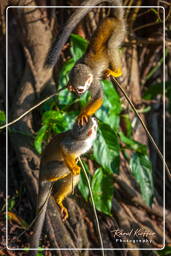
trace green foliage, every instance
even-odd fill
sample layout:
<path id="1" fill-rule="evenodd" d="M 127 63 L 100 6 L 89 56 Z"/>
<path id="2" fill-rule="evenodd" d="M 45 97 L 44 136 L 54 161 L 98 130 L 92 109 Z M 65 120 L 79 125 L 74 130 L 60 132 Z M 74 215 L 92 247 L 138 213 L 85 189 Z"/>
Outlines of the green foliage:
<path id="1" fill-rule="evenodd" d="M 30 251 L 30 248 L 23 248 L 23 251 L 27 251 L 26 252 Z"/>
<path id="2" fill-rule="evenodd" d="M 44 248 L 40 248 L 40 246 L 36 255 L 37 256 L 44 256 L 43 252 L 44 250 Z"/>
<path id="3" fill-rule="evenodd" d="M 114 189 L 112 177 L 101 168 L 98 168 L 93 176 L 92 180 L 92 184 L 93 197 L 97 210 L 98 210 L 108 215 L 111 215 L 112 204 L 112 200 Z"/>
<path id="4" fill-rule="evenodd" d="M 165 248 L 163 250 L 155 252 L 160 256 L 170 256 L 171 254 L 171 246 L 165 246 Z"/>
<path id="5" fill-rule="evenodd" d="M 163 96 L 164 94 L 165 93 L 167 98 L 168 98 L 169 104 L 169 111 L 171 114 L 171 80 L 170 80 L 165 83 L 165 91 L 164 90 L 164 84 L 162 83 L 152 84 L 145 92 L 143 98 L 147 100 L 151 100 L 156 98 L 159 95 Z"/>
<path id="6" fill-rule="evenodd" d="M 42 152 L 42 145 L 43 141 L 48 140 L 52 132 L 53 133 L 60 133 L 65 131 L 69 129 L 72 125 L 74 121 L 75 115 L 75 113 L 71 112 L 70 115 L 67 115 L 67 113 L 62 111 L 50 110 L 45 112 L 44 112 L 42 116 L 42 126 L 38 132 L 34 141 L 34 146 L 36 150 L 39 154 Z"/>
<path id="7" fill-rule="evenodd" d="M 104 101 L 102 107 L 98 110 L 96 114 L 97 118 L 103 122 L 104 123 L 108 124 L 112 129 L 117 130 L 118 130 L 119 126 L 119 121 L 120 117 L 119 117 L 121 110 L 121 105 L 120 98 L 113 85 L 110 81 L 106 80 L 103 80 L 102 83 L 103 88 L 104 92 Z"/>
<path id="8" fill-rule="evenodd" d="M 84 172 L 82 171 L 80 174 L 80 180 L 78 186 L 78 188 L 84 199 L 87 201 L 89 197 L 89 193 L 90 194 L 88 185 L 86 177 Z M 90 180 L 91 178 L 88 172 L 88 167 L 84 161 L 82 161 L 84 165 L 86 171 L 89 178 Z"/>
<path id="9" fill-rule="evenodd" d="M 5 117 L 5 112 L 4 111 L 0 111 L 0 126 L 4 124 L 5 124 L 6 116 Z"/>
<path id="10" fill-rule="evenodd" d="M 77 62 L 83 55 L 86 51 L 88 46 L 88 44 L 89 42 L 81 37 L 81 36 L 75 34 L 71 34 L 71 46 L 70 50 L 71 54 L 74 59 L 75 62 Z"/>
<path id="11" fill-rule="evenodd" d="M 167 55 L 168 55 L 168 50 L 166 49 L 165 53 L 165 57 L 164 56 L 161 58 L 160 59 L 157 64 L 158 65 L 156 65 L 152 68 L 144 79 L 144 83 L 145 82 L 151 78 L 153 76 L 163 63 L 164 60 Z"/>
<path id="12" fill-rule="evenodd" d="M 119 169 L 119 154 L 120 148 L 119 144 L 118 139 L 114 131 L 114 130 L 111 129 L 109 125 L 102 123 L 100 124 L 99 125 L 99 132 L 96 140 L 95 141 L 93 146 L 94 156 L 95 159 L 98 163 L 100 165 L 109 173 L 118 173 Z"/>
<path id="13" fill-rule="evenodd" d="M 127 137 L 121 132 L 119 132 L 119 135 L 121 140 L 124 144 L 126 149 L 130 149 L 136 152 L 142 153 L 143 154 L 147 154 L 147 147 L 144 145 L 132 139 Z"/>
<path id="14" fill-rule="evenodd" d="M 121 114 L 122 109 L 119 95 L 111 82 L 107 80 L 103 80 L 101 83 L 104 91 L 104 99 L 103 106 L 95 113 L 99 121 L 98 136 L 93 146 L 93 153 L 86 156 L 94 160 L 94 164 L 97 168 L 93 176 L 88 173 L 88 168 L 85 161 L 84 165 L 90 180 L 96 208 L 100 211 L 111 216 L 112 200 L 114 192 L 113 177 L 113 173 L 119 173 L 120 157 L 121 150 L 127 162 L 129 157 L 126 157 L 126 150 L 130 149 L 133 153 L 130 162 L 130 167 L 133 174 L 140 186 L 143 197 L 146 203 L 150 205 L 152 201 L 153 193 L 153 186 L 152 179 L 151 164 L 148 158 L 146 146 L 136 141 L 131 138 L 132 132 L 131 122 L 128 115 Z M 72 94 L 67 90 L 63 90 L 56 98 L 45 103 L 41 109 L 42 119 L 42 125 L 35 138 L 34 145 L 37 152 L 41 153 L 42 151 L 43 143 L 46 143 L 53 134 L 60 133 L 69 129 L 70 129 L 76 117 L 79 113 L 81 108 L 86 105 L 90 97 L 88 92 L 79 98 Z M 59 73 L 58 88 L 66 86 L 69 80 L 69 73 L 78 60 L 83 56 L 88 46 L 88 42 L 79 36 L 72 34 L 70 40 L 70 52 L 71 56 L 63 65 Z M 90 199 L 90 194 L 86 178 L 84 172 L 81 172 L 78 188 L 83 197 L 86 201 Z M 120 131 L 120 121 L 124 120 L 125 133 Z M 146 95 L 150 94 L 146 91 Z"/>
<path id="15" fill-rule="evenodd" d="M 47 134 L 48 126 L 49 125 L 43 125 L 38 132 L 34 141 L 34 146 L 36 150 L 39 154 L 42 152 L 42 143 L 45 138 L 46 132 Z"/>
<path id="16" fill-rule="evenodd" d="M 124 130 L 126 131 L 124 131 L 126 136 L 129 137 L 131 137 L 132 133 L 132 128 L 131 121 L 128 114 L 121 114 L 120 120 L 121 118 L 122 127 L 124 127 Z"/>
<path id="17" fill-rule="evenodd" d="M 151 206 L 153 197 L 154 190 L 153 186 L 152 171 L 152 166 L 148 156 L 141 153 L 134 153 L 131 158 L 130 161 L 130 168 L 133 174 L 140 186 L 141 191 L 143 198 L 147 205 Z"/>
<path id="18" fill-rule="evenodd" d="M 38 256 L 43 256 L 45 255 L 41 252 L 39 252 L 35 255 Z"/>
<path id="19" fill-rule="evenodd" d="M 86 50 L 88 46 L 88 41 L 77 35 L 72 34 L 70 38 L 71 47 L 70 48 L 70 52 L 72 57 L 64 63 L 59 73 L 59 88 L 66 86 L 69 80 L 69 73 L 78 60 L 82 57 Z M 75 96 L 69 92 L 65 90 L 61 92 L 58 98 L 58 100 L 60 105 L 69 105 L 74 102 Z"/>
<path id="20" fill-rule="evenodd" d="M 12 211 L 12 210 L 14 207 L 16 203 L 16 197 L 14 196 L 8 200 L 8 211 Z"/>

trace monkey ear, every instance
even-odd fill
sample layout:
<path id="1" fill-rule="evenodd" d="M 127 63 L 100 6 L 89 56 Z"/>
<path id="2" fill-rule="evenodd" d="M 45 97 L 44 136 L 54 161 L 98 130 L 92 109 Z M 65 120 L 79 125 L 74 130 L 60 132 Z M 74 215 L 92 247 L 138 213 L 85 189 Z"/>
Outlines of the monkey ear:
<path id="1" fill-rule="evenodd" d="M 93 132 L 92 129 L 91 127 L 90 131 L 89 129 L 87 135 L 90 136 L 91 136 L 92 132 Z"/>

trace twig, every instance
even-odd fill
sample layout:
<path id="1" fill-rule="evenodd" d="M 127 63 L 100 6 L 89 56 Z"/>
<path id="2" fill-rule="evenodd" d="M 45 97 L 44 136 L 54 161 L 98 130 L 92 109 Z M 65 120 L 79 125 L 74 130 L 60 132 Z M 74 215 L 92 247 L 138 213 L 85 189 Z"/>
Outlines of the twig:
<path id="1" fill-rule="evenodd" d="M 101 233 L 100 226 L 96 210 L 94 201 L 93 196 L 93 195 L 89 179 L 83 164 L 80 158 L 80 156 L 78 159 L 84 172 L 85 176 L 86 177 L 89 189 L 92 202 L 93 208 L 94 213 L 97 225 L 97 229 L 99 234 L 99 236 L 101 247 L 102 256 L 105 256 L 104 251 L 104 247 Z"/>
<path id="2" fill-rule="evenodd" d="M 162 24 L 161 20 L 160 22 L 154 21 L 156 22 L 147 23 L 149 24 L 144 24 L 134 29 L 133 28 L 133 32 L 136 32 L 137 31 L 145 28 L 148 27 L 160 24 Z"/>
<path id="3" fill-rule="evenodd" d="M 31 112 L 39 106 L 41 105 L 48 100 L 52 98 L 54 98 L 52 97 L 59 95 L 57 94 L 68 87 L 66 86 L 60 89 L 55 93 L 47 97 L 41 101 L 25 112 L 20 116 L 14 120 L 2 126 L 0 126 L 0 130 L 10 126 L 18 121 Z"/>

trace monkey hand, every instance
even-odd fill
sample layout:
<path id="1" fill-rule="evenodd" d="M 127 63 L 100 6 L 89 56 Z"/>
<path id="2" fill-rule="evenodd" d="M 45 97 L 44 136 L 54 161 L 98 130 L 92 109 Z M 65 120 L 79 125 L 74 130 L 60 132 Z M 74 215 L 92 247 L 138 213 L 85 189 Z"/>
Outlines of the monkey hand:
<path id="1" fill-rule="evenodd" d="M 69 217 L 68 210 L 63 206 L 62 205 L 61 209 L 60 213 L 61 211 L 61 217 L 63 222 L 65 222 L 68 217 Z"/>
<path id="2" fill-rule="evenodd" d="M 80 126 L 83 126 L 85 122 L 86 124 L 88 121 L 88 115 L 87 114 L 83 112 L 84 113 L 82 113 L 77 117 L 77 121 Z"/>
<path id="3" fill-rule="evenodd" d="M 116 69 L 118 70 L 113 71 L 109 69 L 105 70 L 104 74 L 105 78 L 107 78 L 111 76 L 116 77 L 118 77 L 122 75 L 123 74 L 121 68 Z"/>
<path id="4" fill-rule="evenodd" d="M 77 165 L 75 165 L 72 169 L 72 171 L 73 175 L 77 175 L 81 173 L 80 172 L 81 168 Z"/>

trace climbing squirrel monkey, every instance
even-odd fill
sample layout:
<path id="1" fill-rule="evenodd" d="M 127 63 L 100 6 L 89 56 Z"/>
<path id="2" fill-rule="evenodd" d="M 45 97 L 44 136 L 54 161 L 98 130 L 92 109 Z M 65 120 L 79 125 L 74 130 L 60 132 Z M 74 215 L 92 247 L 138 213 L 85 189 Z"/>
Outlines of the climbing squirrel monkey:
<path id="1" fill-rule="evenodd" d="M 124 38 L 125 32 L 124 12 L 123 8 L 111 8 L 111 15 L 105 18 L 98 27 L 89 45 L 89 47 L 85 55 L 75 66 L 70 73 L 70 78 L 68 86 L 69 90 L 75 93 L 79 96 L 83 94 L 85 91 L 89 90 L 91 94 L 91 100 L 87 106 L 83 109 L 77 119 L 79 124 L 82 125 L 88 121 L 88 117 L 94 114 L 101 106 L 103 102 L 103 92 L 101 87 L 100 80 L 104 74 L 108 76 L 111 75 L 115 77 L 118 77 L 122 75 L 121 60 L 119 48 Z M 122 0 L 113 0 L 113 5 L 118 6 L 122 4 Z M 108 68 L 111 67 L 111 69 Z"/>
<path id="2" fill-rule="evenodd" d="M 90 117 L 87 123 L 80 127 L 76 121 L 72 129 L 63 133 L 56 135 L 46 147 L 42 154 L 40 167 L 39 182 L 39 187 L 37 207 L 37 213 L 38 217 L 35 223 L 34 227 L 34 231 L 33 235 L 31 239 L 31 247 L 36 249 L 39 245 L 39 242 L 44 221 L 46 210 L 48 202 L 48 196 L 52 190 L 54 198 L 60 209 L 62 219 L 65 221 L 68 217 L 68 213 L 67 209 L 63 206 L 63 200 L 72 192 L 73 188 L 79 181 L 80 168 L 77 164 L 77 158 L 88 151 L 91 147 L 96 137 L 97 129 L 97 122 L 94 117 Z"/>

